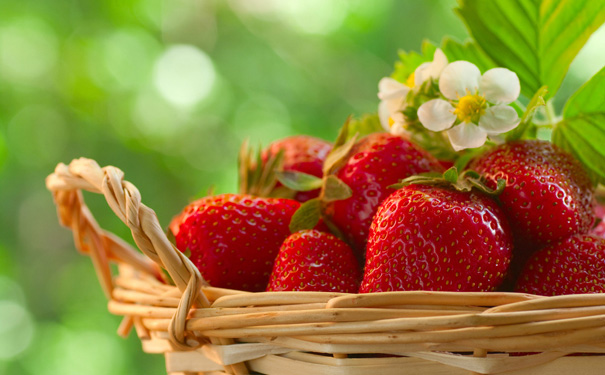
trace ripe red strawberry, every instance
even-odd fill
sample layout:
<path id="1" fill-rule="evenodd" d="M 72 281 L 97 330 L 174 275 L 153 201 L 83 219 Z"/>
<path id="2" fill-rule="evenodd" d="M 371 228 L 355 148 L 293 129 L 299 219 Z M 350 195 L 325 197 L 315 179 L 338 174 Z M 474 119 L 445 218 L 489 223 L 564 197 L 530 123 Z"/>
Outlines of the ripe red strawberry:
<path id="1" fill-rule="evenodd" d="M 492 199 L 485 195 L 473 191 L 460 192 L 450 188 L 422 185 L 408 185 L 398 190 L 386 199 L 378 210 L 371 227 L 367 248 L 365 272 L 360 293 L 407 290 L 459 291 L 490 291 L 497 287 L 503 279 L 510 261 L 512 246 L 512 240 L 507 222 L 502 211 Z"/>
<path id="2" fill-rule="evenodd" d="M 593 293 L 605 293 L 605 239 L 593 235 L 581 234 L 576 234 L 542 249 L 533 255 L 526 265 L 517 283 L 516 291 L 526 293 L 542 295 L 555 295 Z"/>
<path id="3" fill-rule="evenodd" d="M 434 157 L 405 138 L 387 133 L 373 133 L 361 139 L 352 149 L 348 161 L 336 172 L 336 176 L 352 189 L 352 197 L 336 201 L 328 205 L 325 211 L 332 221 L 345 235 L 348 241 L 358 254 L 359 259 L 363 259 L 370 225 L 378 207 L 394 190 L 390 186 L 409 176 L 431 171 L 444 171 L 439 163 Z"/>
<path id="4" fill-rule="evenodd" d="M 270 144 L 264 151 L 262 155 L 263 162 L 267 162 L 268 154 L 277 154 L 280 150 L 284 150 L 282 170 L 301 172 L 321 178 L 323 176 L 322 167 L 326 157 L 332 148 L 331 143 L 321 139 L 305 135 L 297 135 L 281 139 Z M 309 191 L 298 191 L 295 196 L 294 199 L 300 202 L 304 202 L 319 195 L 319 189 Z M 277 187 L 281 186 L 279 182 Z"/>
<path id="5" fill-rule="evenodd" d="M 499 199 L 512 227 L 515 241 L 532 252 L 552 242 L 576 233 L 585 233 L 590 229 L 593 222 L 593 188 L 587 174 L 578 161 L 569 154 L 550 142 L 537 140 L 528 140 L 502 144 L 489 151 L 470 164 L 469 168 L 476 171 L 486 177 L 488 186 L 494 187 L 496 179 L 505 179 L 506 186 Z"/>
<path id="6" fill-rule="evenodd" d="M 188 249 L 191 253 L 190 258 L 200 271 L 203 276 L 212 286 L 251 291 L 261 291 L 265 289 L 273 266 L 273 262 L 281 245 L 290 233 L 288 227 L 292 216 L 301 203 L 289 199 L 263 198 L 238 194 L 225 194 L 202 198 L 190 204 L 173 221 L 170 226 L 175 236 L 177 248 L 183 251 Z"/>
<path id="7" fill-rule="evenodd" d="M 267 291 L 315 291 L 357 293 L 361 276 L 358 264 L 351 248 L 333 235 L 315 230 L 305 230 L 293 234 L 286 239 L 280 249 L 274 264 Z"/>

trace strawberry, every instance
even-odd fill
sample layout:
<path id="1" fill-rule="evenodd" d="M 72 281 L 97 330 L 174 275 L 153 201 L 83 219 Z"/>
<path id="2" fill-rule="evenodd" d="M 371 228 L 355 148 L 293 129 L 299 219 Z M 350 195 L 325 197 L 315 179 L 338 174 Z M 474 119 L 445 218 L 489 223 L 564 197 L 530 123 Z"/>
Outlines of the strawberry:
<path id="1" fill-rule="evenodd" d="M 593 293 L 605 293 L 605 239 L 593 235 L 581 234 L 576 234 L 548 246 L 535 253 L 527 263 L 517 282 L 516 291 L 526 293 L 542 295 L 555 295 Z"/>
<path id="2" fill-rule="evenodd" d="M 388 197 L 379 208 L 371 225 L 366 257 L 365 273 L 360 289 L 361 293 L 407 290 L 460 291 L 490 291 L 497 287 L 503 279 L 510 261 L 512 249 L 512 239 L 507 222 L 502 211 L 494 200 L 483 194 L 473 191 L 461 192 L 452 188 L 414 184 L 403 187 Z"/>
<path id="3" fill-rule="evenodd" d="M 346 163 L 336 172 L 336 176 L 351 188 L 352 196 L 346 199 L 332 202 L 326 207 L 325 212 L 330 220 L 345 234 L 347 240 L 357 252 L 359 258 L 363 260 L 370 225 L 378 207 L 394 190 L 390 186 L 409 176 L 430 171 L 443 171 L 442 167 L 434 157 L 405 138 L 387 133 L 373 133 L 363 138 L 355 144 Z"/>
<path id="4" fill-rule="evenodd" d="M 224 194 L 202 198 L 187 206 L 182 213 L 176 216 L 170 226 L 175 238 L 177 247 L 182 251 L 189 250 L 191 260 L 198 268 L 205 279 L 213 286 L 251 291 L 261 291 L 265 289 L 273 266 L 273 262 L 281 245 L 290 233 L 288 227 L 292 216 L 301 203 L 289 199 L 263 198 L 239 194 Z"/>
<path id="5" fill-rule="evenodd" d="M 317 291 L 354 293 L 358 291 L 361 274 L 357 261 L 352 250 L 347 244 L 330 234 L 314 230 L 304 230 L 291 235 L 285 240 L 280 249 L 274 264 L 267 291 Z"/>
<path id="6" fill-rule="evenodd" d="M 323 176 L 322 167 L 326 157 L 332 148 L 331 143 L 321 139 L 304 135 L 297 135 L 284 138 L 272 143 L 263 151 L 262 156 L 263 163 L 267 163 L 268 155 L 275 155 L 283 149 L 283 160 L 281 169 L 285 171 L 295 171 L 304 173 L 321 178 Z M 304 202 L 319 195 L 319 188 L 311 191 L 297 191 L 294 199 L 300 202 Z M 282 186 L 279 183 L 276 187 Z"/>
<path id="7" fill-rule="evenodd" d="M 593 221 L 593 188 L 589 177 L 578 161 L 569 154 L 550 142 L 537 140 L 524 140 L 499 145 L 472 162 L 468 167 L 482 174 L 487 180 L 486 185 L 494 187 L 497 179 L 504 179 L 507 185 L 499 199 L 511 225 L 516 242 L 523 245 L 526 251 L 532 252 L 548 244 L 576 233 L 585 233 L 591 228 Z"/>

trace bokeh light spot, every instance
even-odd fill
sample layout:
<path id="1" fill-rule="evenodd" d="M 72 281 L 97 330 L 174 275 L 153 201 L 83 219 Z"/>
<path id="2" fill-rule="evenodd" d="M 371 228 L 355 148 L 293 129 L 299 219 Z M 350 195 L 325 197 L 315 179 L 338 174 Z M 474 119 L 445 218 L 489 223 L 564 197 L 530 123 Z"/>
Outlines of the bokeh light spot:
<path id="1" fill-rule="evenodd" d="M 25 295 L 21 286 L 12 279 L 8 277 L 0 275 L 0 300 L 8 301 L 9 300 L 17 303 L 22 305 L 25 304 Z"/>
<path id="2" fill-rule="evenodd" d="M 327 34 L 338 29 L 346 18 L 350 10 L 352 2 L 343 0 L 290 0 L 286 1 L 278 0 L 231 0 L 232 6 L 236 9 L 243 12 L 248 13 L 260 18 L 278 20 L 290 27 L 298 31 L 311 34 Z"/>
<path id="3" fill-rule="evenodd" d="M 155 65 L 154 78 L 154 82 L 155 86 L 163 97 L 170 102 L 176 105 L 186 107 L 192 106 L 206 98 L 212 90 L 216 77 L 215 69 L 211 60 L 204 52 L 194 46 L 186 45 L 176 45 L 169 48 L 160 56 Z"/>
<path id="4" fill-rule="evenodd" d="M 159 42 L 143 29 L 135 28 L 124 28 L 112 32 L 104 37 L 100 42 L 94 45 L 95 50 L 91 52 L 89 60 L 91 75 L 95 82 L 102 87 L 111 88 L 115 87 L 127 89 L 136 88 L 150 81 L 153 61 L 161 50 Z"/>
<path id="5" fill-rule="evenodd" d="M 160 141 L 163 138 L 170 138 L 175 134 L 175 130 L 181 127 L 184 122 L 184 114 L 181 113 L 172 105 L 166 101 L 165 97 L 159 96 L 156 92 L 149 90 L 141 92 L 135 100 L 135 104 L 132 110 L 132 119 L 137 129 L 143 133 L 147 138 L 151 137 L 159 138 Z"/>
<path id="6" fill-rule="evenodd" d="M 15 301 L 7 300 L 0 300 L 0 360 L 7 360 L 15 357 L 27 349 L 31 342 L 34 334 L 34 325 L 30 313 L 22 306 Z"/>
<path id="7" fill-rule="evenodd" d="M 120 338 L 112 332 L 105 333 L 94 331 L 74 331 L 63 326 L 52 324 L 40 325 L 38 337 L 31 351 L 33 357 L 24 363 L 31 373 L 39 375 L 55 374 L 70 375 L 95 375 L 118 374 L 123 373 L 124 368 L 125 354 Z"/>
<path id="8" fill-rule="evenodd" d="M 300 31 L 313 34 L 327 34 L 339 28 L 346 17 L 348 9 L 348 3 L 344 0 L 333 0 L 329 1 L 321 0 L 294 0 L 292 1 L 277 1 L 278 8 L 279 13 L 291 24 L 298 28 Z"/>
<path id="9" fill-rule="evenodd" d="M 3 72 L 3 77 L 9 81 L 35 83 L 40 79 L 46 78 L 57 62 L 58 56 L 58 42 L 53 29 L 41 20 L 34 18 L 24 18 L 16 20 L 0 28 L 0 68 Z"/>

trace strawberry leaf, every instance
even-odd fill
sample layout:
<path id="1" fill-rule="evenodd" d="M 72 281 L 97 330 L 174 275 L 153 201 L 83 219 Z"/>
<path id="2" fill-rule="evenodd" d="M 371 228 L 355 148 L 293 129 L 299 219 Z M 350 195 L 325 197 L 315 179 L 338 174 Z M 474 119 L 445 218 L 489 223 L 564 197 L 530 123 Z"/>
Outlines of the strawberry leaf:
<path id="1" fill-rule="evenodd" d="M 469 40 L 463 44 L 452 38 L 447 37 L 442 40 L 441 47 L 442 50 L 450 62 L 461 60 L 469 61 L 477 66 L 482 73 L 492 68 L 496 67 L 496 65 L 478 46 L 475 42 Z"/>
<path id="2" fill-rule="evenodd" d="M 458 172 L 456 167 L 452 167 L 450 168 L 444 172 L 443 177 L 445 180 L 453 184 L 455 184 L 458 180 Z"/>
<path id="3" fill-rule="evenodd" d="M 345 162 L 346 162 L 346 158 L 349 153 L 357 140 L 357 134 L 339 147 L 336 147 L 328 154 L 324 163 L 323 170 L 324 176 L 331 174 L 337 169 Z"/>
<path id="4" fill-rule="evenodd" d="M 309 191 L 321 188 L 323 184 L 322 179 L 312 175 L 301 172 L 293 171 L 282 171 L 280 172 L 276 172 L 277 179 L 284 185 L 293 190 L 298 191 Z"/>
<path id="5" fill-rule="evenodd" d="M 330 202 L 338 200 L 343 200 L 348 198 L 352 196 L 352 191 L 348 185 L 334 175 L 329 175 L 326 179 L 322 197 L 322 202 Z"/>
<path id="6" fill-rule="evenodd" d="M 588 113 L 605 112 L 605 96 L 603 93 L 605 90 L 605 67 L 604 67 L 573 94 L 566 103 L 563 113 L 564 118 L 570 118 L 583 113 Z"/>
<path id="7" fill-rule="evenodd" d="M 602 93 L 605 86 L 605 66 L 570 97 L 563 111 L 564 119 L 556 125 L 553 131 L 553 142 L 571 153 L 586 167 L 595 183 L 605 183 L 605 150 L 603 146 L 605 142 L 605 98 Z"/>
<path id="8" fill-rule="evenodd" d="M 481 49 L 499 66 L 505 67 L 517 73 L 521 82 L 522 93 L 529 98 L 542 86 L 548 86 L 550 96 L 554 95 L 559 88 L 572 61 L 593 32 L 605 21 L 605 0 L 528 0 L 506 1 L 460 0 L 457 12 L 462 18 L 471 34 Z"/>
<path id="9" fill-rule="evenodd" d="M 302 204 L 292 217 L 289 227 L 291 233 L 295 233 L 302 230 L 311 229 L 315 227 L 318 223 L 321 217 L 321 202 L 319 198 L 314 198 Z"/>
<path id="10" fill-rule="evenodd" d="M 394 79 L 400 82 L 405 83 L 418 66 L 425 62 L 432 61 L 436 46 L 428 41 L 424 41 L 421 48 L 421 53 L 413 51 L 407 52 L 400 50 L 398 54 L 400 60 L 395 63 L 395 69 L 391 76 Z"/>
<path id="11" fill-rule="evenodd" d="M 566 118 L 557 124 L 553 132 L 553 142 L 574 155 L 587 169 L 594 183 L 605 183 L 605 148 L 602 147 L 605 145 L 605 112 L 594 112 L 596 113 L 582 114 L 569 118 Z"/>
<path id="12" fill-rule="evenodd" d="M 345 121 L 343 125 L 340 129 L 336 139 L 333 145 L 333 149 L 335 149 L 341 146 L 350 138 L 349 136 L 350 130 L 349 132 L 350 124 L 353 116 L 349 116 Z"/>

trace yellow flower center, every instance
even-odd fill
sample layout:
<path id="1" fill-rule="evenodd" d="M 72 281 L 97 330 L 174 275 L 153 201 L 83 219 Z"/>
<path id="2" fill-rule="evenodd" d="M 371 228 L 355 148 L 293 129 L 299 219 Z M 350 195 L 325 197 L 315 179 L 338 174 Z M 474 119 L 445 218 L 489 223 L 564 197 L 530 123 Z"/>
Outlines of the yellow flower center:
<path id="1" fill-rule="evenodd" d="M 392 127 L 393 126 L 395 122 L 393 118 L 391 117 L 389 117 L 388 120 L 389 127 Z"/>
<path id="2" fill-rule="evenodd" d="M 410 88 L 414 88 L 415 86 L 415 73 L 413 73 L 409 75 L 405 83 L 405 85 L 409 87 Z"/>
<path id="3" fill-rule="evenodd" d="M 473 95 L 469 94 L 459 99 L 459 101 L 454 111 L 454 113 L 460 121 L 467 122 L 478 123 L 480 116 L 484 114 L 487 106 L 485 98 L 479 95 Z"/>

